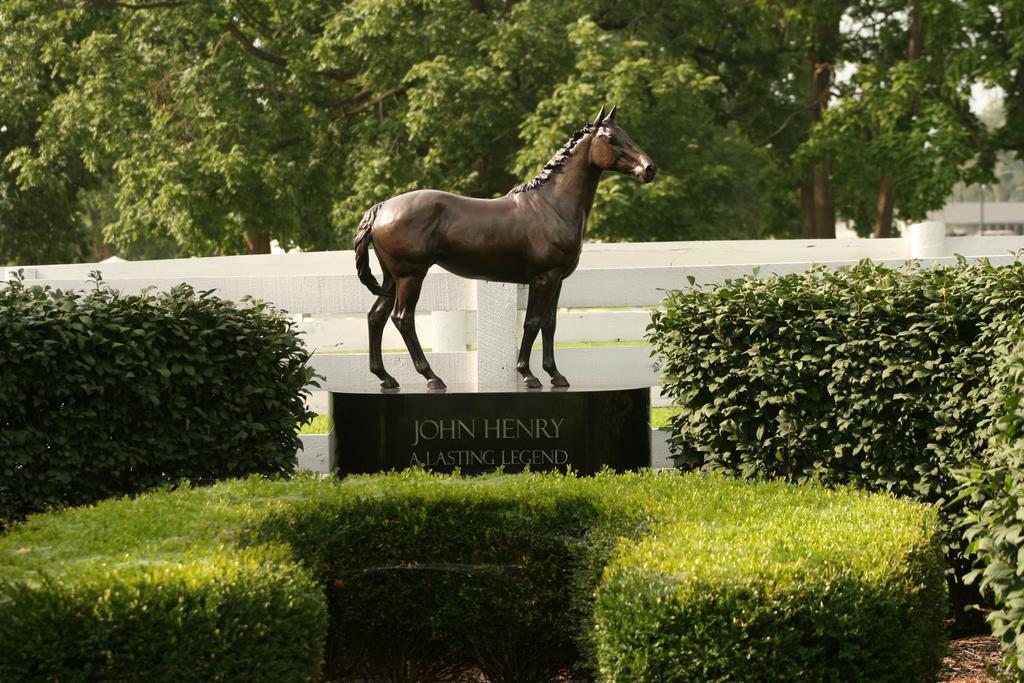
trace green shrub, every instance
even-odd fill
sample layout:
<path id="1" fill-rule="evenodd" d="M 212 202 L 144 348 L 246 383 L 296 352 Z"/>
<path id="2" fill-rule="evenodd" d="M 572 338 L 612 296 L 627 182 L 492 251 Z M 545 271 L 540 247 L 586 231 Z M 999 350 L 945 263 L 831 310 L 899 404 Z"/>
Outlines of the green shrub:
<path id="1" fill-rule="evenodd" d="M 274 484 L 253 480 L 224 487 L 151 494 L 31 518 L 0 539 L 0 681 L 165 681 L 206 683 L 210 681 L 318 681 L 327 617 L 321 588 L 281 545 L 245 546 L 236 542 L 248 526 L 270 510 Z"/>
<path id="2" fill-rule="evenodd" d="M 387 680 L 398 667 L 415 672 L 418 680 L 439 680 L 446 671 L 480 668 L 492 681 L 541 681 L 577 665 L 580 616 L 587 611 L 575 600 L 592 591 L 603 558 L 619 533 L 638 533 L 638 478 L 632 486 L 609 480 L 572 479 L 535 475 L 464 479 L 435 477 L 416 472 L 389 477 L 355 480 L 333 490 L 333 495 L 310 497 L 261 527 L 260 538 L 289 543 L 302 563 L 315 568 L 327 590 L 331 621 L 327 670 L 332 677 L 343 678 L 364 672 L 373 680 Z"/>
<path id="3" fill-rule="evenodd" d="M 734 487 L 711 501 L 701 501 L 643 539 L 626 543 L 610 564 L 597 594 L 595 617 L 601 680 L 623 681 L 934 681 L 944 650 L 943 570 L 935 511 L 914 504 L 880 497 L 763 484 L 747 488 Z"/>
<path id="4" fill-rule="evenodd" d="M 930 503 L 948 504 L 957 485 L 952 473 L 982 454 L 995 417 L 987 400 L 995 384 L 990 363 L 1005 350 L 1017 311 L 1024 310 L 1024 263 L 1001 267 L 963 261 L 951 267 L 896 269 L 868 262 L 838 272 L 819 267 L 800 274 L 733 280 L 720 287 L 670 292 L 664 311 L 655 313 L 649 334 L 655 348 L 664 358 L 664 390 L 681 410 L 671 423 L 673 455 L 680 467 L 720 471 L 740 477 L 778 477 L 797 482 L 813 480 L 909 496 Z M 974 599 L 957 579 L 969 569 L 957 534 L 949 534 L 949 560 L 954 572 L 950 586 L 958 619 L 964 618 L 962 607 Z M 942 509 L 949 530 L 960 512 L 958 505 Z"/>
<path id="5" fill-rule="evenodd" d="M 706 612 L 739 585 L 755 586 L 766 592 L 746 595 L 746 608 L 765 616 L 776 610 L 784 631 L 749 629 L 746 638 L 800 644 L 784 670 L 831 671 L 818 657 L 858 660 L 859 671 L 890 671 L 918 680 L 933 674 L 940 660 L 943 634 L 934 596 L 941 591 L 934 511 L 911 503 L 847 492 L 646 473 L 579 478 L 554 474 L 491 475 L 469 479 L 411 472 L 323 481 L 307 476 L 288 481 L 245 480 L 124 500 L 32 518 L 0 540 L 0 680 L 17 680 L 27 672 L 40 679 L 74 680 L 81 670 L 94 679 L 131 680 L 139 670 L 167 671 L 183 680 L 232 678 L 230 666 L 251 666 L 250 680 L 299 680 L 314 675 L 324 646 L 328 678 L 360 674 L 375 680 L 432 680 L 476 666 L 494 681 L 547 680 L 559 672 L 599 670 L 605 680 L 679 680 L 679 665 L 659 659 L 638 679 L 621 661 L 642 622 L 644 642 L 711 648 L 718 634 L 698 621 L 651 621 L 662 608 L 642 584 L 630 600 L 623 577 L 636 576 L 637 558 L 659 553 L 701 566 Z M 706 666 L 725 677 L 750 678 L 751 664 L 737 660 Z M 160 647 L 145 647 L 127 631 L 140 622 Z M 678 567 L 661 578 L 681 586 Z M 771 662 L 761 661 L 758 678 L 771 675 Z M 788 603 L 767 588 L 784 585 Z M 185 661 L 194 671 L 171 670 L 173 663 Z M 744 552 L 743 536 L 757 537 Z"/>
<path id="6" fill-rule="evenodd" d="M 0 290 L 0 447 L 0 520 L 14 518 L 55 505 L 74 505 L 141 491 L 186 477 L 198 484 L 249 473 L 273 474 L 292 471 L 299 442 L 294 427 L 312 416 L 304 407 L 302 392 L 312 373 L 305 365 L 308 357 L 291 322 L 262 303 L 252 302 L 239 306 L 181 284 L 166 294 L 124 296 L 100 283 L 88 294 L 34 287 L 13 280 Z"/>
<path id="7" fill-rule="evenodd" d="M 1003 380 L 995 402 L 1004 410 L 986 457 L 963 474 L 963 495 L 969 500 L 964 518 L 965 536 L 970 543 L 969 550 L 976 553 L 980 567 L 970 578 L 979 580 L 983 592 L 993 597 L 998 608 L 989 614 L 993 635 L 999 638 L 1008 655 L 1007 661 L 1016 671 L 1018 680 L 1024 681 L 1024 522 L 1021 517 L 1024 505 L 1024 381 L 1024 343 L 996 363 L 998 373 Z"/>

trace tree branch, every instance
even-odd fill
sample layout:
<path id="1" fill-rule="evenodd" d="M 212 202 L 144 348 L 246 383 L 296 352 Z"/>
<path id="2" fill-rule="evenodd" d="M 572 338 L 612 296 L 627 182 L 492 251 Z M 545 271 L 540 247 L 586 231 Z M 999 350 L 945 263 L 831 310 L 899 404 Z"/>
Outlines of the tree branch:
<path id="1" fill-rule="evenodd" d="M 282 151 L 287 148 L 305 141 L 307 137 L 303 136 L 295 136 L 295 137 L 284 139 L 272 145 L 268 148 L 268 152 L 272 154 Z"/>
<path id="2" fill-rule="evenodd" d="M 289 62 L 288 58 L 268 51 L 256 46 L 255 41 L 247 35 L 233 22 L 227 22 L 227 32 L 232 37 L 242 46 L 245 51 L 262 60 L 281 66 L 287 66 Z M 357 75 L 357 72 L 345 71 L 338 69 L 325 69 L 313 72 L 317 75 L 341 82 L 347 82 Z"/>
<path id="3" fill-rule="evenodd" d="M 343 82 L 347 82 L 356 76 L 359 72 L 349 71 L 344 71 L 340 69 L 323 69 L 315 72 L 315 74 L 329 79 Z"/>
<path id="4" fill-rule="evenodd" d="M 228 32 L 247 52 L 260 59 L 281 66 L 286 66 L 288 63 L 288 59 L 282 56 L 267 51 L 256 46 L 254 41 L 245 34 L 232 22 L 228 22 L 227 27 Z"/>
<path id="5" fill-rule="evenodd" d="M 387 98 L 400 92 L 403 88 L 393 88 L 351 109 L 344 112 L 343 115 L 347 116 L 362 112 L 372 108 Z"/>
<path id="6" fill-rule="evenodd" d="M 107 5 L 113 7 L 134 10 L 156 9 L 163 8 L 173 8 L 193 4 L 193 0 L 157 0 L 152 2 L 142 3 L 132 3 L 120 2 L 113 0 L 99 0 L 98 2 L 94 1 L 93 4 Z"/>
<path id="7" fill-rule="evenodd" d="M 775 137 L 785 130 L 792 121 L 799 115 L 811 110 L 820 103 L 816 100 L 809 103 L 805 106 L 789 114 L 775 131 L 762 140 L 752 146 L 759 147 L 766 145 Z"/>

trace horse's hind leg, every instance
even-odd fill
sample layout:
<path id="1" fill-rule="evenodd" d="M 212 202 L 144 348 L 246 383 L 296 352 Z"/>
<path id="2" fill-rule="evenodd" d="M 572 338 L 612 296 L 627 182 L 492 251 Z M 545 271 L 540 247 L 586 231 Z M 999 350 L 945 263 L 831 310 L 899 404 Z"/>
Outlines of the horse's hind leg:
<path id="1" fill-rule="evenodd" d="M 541 326 L 543 345 L 543 356 L 542 367 L 550 376 L 552 385 L 558 387 L 568 387 L 569 383 L 556 367 L 554 356 L 554 337 L 556 326 L 556 318 L 558 303 L 562 282 L 559 281 L 544 316 Z"/>
<path id="2" fill-rule="evenodd" d="M 384 280 L 382 284 L 385 294 L 380 295 L 369 311 L 368 315 L 370 371 L 381 380 L 381 387 L 387 389 L 393 389 L 399 386 L 396 380 L 385 370 L 382 355 L 382 337 L 384 328 L 395 304 L 395 292 L 394 281 L 385 270 Z"/>
<path id="3" fill-rule="evenodd" d="M 560 278 L 558 274 L 552 271 L 531 280 L 529 287 L 528 301 L 522 341 L 518 355 L 516 369 L 521 376 L 527 388 L 541 388 L 541 383 L 530 370 L 529 363 L 532 347 L 553 297 L 556 293 Z"/>
<path id="4" fill-rule="evenodd" d="M 396 278 L 397 289 L 395 310 L 392 316 L 392 320 L 401 333 L 412 358 L 416 370 L 428 380 L 428 387 L 433 390 L 440 390 L 445 389 L 445 384 L 431 369 L 420 344 L 415 328 L 415 310 L 420 294 L 423 278 L 426 272 L 415 275 Z"/>

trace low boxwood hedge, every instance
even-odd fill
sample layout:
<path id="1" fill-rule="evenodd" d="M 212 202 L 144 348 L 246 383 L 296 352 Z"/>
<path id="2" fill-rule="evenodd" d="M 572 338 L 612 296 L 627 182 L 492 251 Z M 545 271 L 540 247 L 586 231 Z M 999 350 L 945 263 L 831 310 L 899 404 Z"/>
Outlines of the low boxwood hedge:
<path id="1" fill-rule="evenodd" d="M 74 505 L 141 491 L 186 477 L 198 484 L 251 473 L 270 474 L 292 471 L 299 442 L 294 426 L 310 419 L 301 393 L 313 374 L 306 366 L 308 355 L 292 322 L 265 304 L 252 301 L 235 304 L 183 285 L 161 294 L 123 295 L 99 282 L 88 294 L 25 285 L 17 279 L 0 286 L 0 487 L 0 522 L 57 505 Z"/>
<path id="2" fill-rule="evenodd" d="M 925 502 L 939 504 L 948 533 L 951 591 L 958 621 L 966 616 L 962 608 L 978 599 L 959 580 L 971 567 L 955 527 L 963 506 L 956 498 L 955 472 L 983 454 L 996 417 L 988 398 L 998 382 L 991 365 L 1007 348 L 1024 305 L 1024 263 L 995 267 L 984 261 L 941 267 L 890 267 L 865 261 L 849 269 L 831 270 L 819 266 L 801 274 L 735 279 L 719 286 L 669 292 L 664 311 L 654 313 L 649 339 L 664 361 L 664 392 L 672 397 L 679 411 L 671 422 L 673 456 L 681 468 L 711 470 L 742 477 L 777 477 L 796 482 L 811 480 L 909 496 Z"/>
<path id="3" fill-rule="evenodd" d="M 373 680 L 434 680 L 475 667 L 493 681 L 544 680 L 569 671 L 610 681 L 854 679 L 927 680 L 938 670 L 943 642 L 938 524 L 934 509 L 884 496 L 690 475 L 604 474 L 591 478 L 546 474 L 492 475 L 469 479 L 412 472 L 326 482 L 305 476 L 290 481 L 238 480 L 207 487 L 164 492 L 33 517 L 0 539 L 0 680 L 310 680 L 361 675 Z"/>
<path id="4" fill-rule="evenodd" d="M 755 487 L 734 487 L 688 510 L 642 539 L 629 541 L 614 556 L 597 591 L 595 619 L 601 680 L 621 681 L 934 681 L 943 652 L 945 606 L 941 555 L 934 534 L 938 526 L 932 511 L 883 497 L 831 493 L 816 487 L 795 492 L 786 486 L 761 484 Z"/>

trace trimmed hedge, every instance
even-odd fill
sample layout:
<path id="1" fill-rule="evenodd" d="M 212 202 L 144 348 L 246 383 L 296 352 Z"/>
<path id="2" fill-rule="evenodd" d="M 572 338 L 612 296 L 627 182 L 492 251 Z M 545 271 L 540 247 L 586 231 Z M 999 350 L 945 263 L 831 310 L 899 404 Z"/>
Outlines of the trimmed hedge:
<path id="1" fill-rule="evenodd" d="M 74 505 L 141 491 L 186 477 L 198 484 L 249 473 L 274 474 L 292 471 L 299 445 L 294 426 L 312 418 L 303 403 L 303 389 L 312 376 L 306 365 L 308 358 L 292 322 L 262 303 L 252 301 L 240 306 L 181 284 L 167 293 L 138 296 L 122 295 L 98 282 L 89 294 L 26 286 L 16 278 L 0 289 L 0 445 L 0 522 L 57 505 Z"/>
<path id="2" fill-rule="evenodd" d="M 812 480 L 898 494 L 941 505 L 947 529 L 952 529 L 963 506 L 950 503 L 957 485 L 953 473 L 984 453 L 996 416 L 987 400 L 997 383 L 991 364 L 1006 348 L 1017 326 L 1015 317 L 1024 307 L 1024 263 L 995 268 L 986 261 L 967 263 L 961 260 L 955 267 L 893 268 L 867 262 L 835 272 L 818 266 L 804 273 L 729 281 L 722 287 L 669 292 L 665 310 L 654 314 L 649 336 L 655 349 L 664 359 L 664 390 L 681 410 L 671 423 L 673 456 L 681 468 L 721 471 L 739 477 L 778 477 L 797 482 Z M 958 620 L 965 617 L 962 607 L 976 598 L 958 580 L 969 568 L 958 534 L 949 533 L 948 556 L 955 573 L 950 586 Z"/>
<path id="3" fill-rule="evenodd" d="M 967 512 L 964 517 L 965 537 L 970 544 L 969 550 L 976 554 L 980 567 L 968 578 L 979 581 L 982 591 L 994 599 L 998 608 L 989 614 L 993 635 L 999 638 L 1007 654 L 1007 663 L 1013 667 L 1019 680 L 1024 681 L 1024 522 L 1021 517 L 1024 506 L 1024 343 L 996 363 L 998 373 L 1004 380 L 993 401 L 1003 412 L 987 456 L 963 474 L 963 494 L 968 500 Z"/>
<path id="4" fill-rule="evenodd" d="M 238 537 L 273 504 L 272 485 L 253 480 L 222 487 L 155 493 L 30 518 L 0 539 L 0 681 L 173 681 L 204 683 L 211 681 L 309 681 L 318 679 L 326 620 L 322 590 L 305 569 L 293 561 L 286 547 L 269 544 L 248 548 Z"/>
<path id="5" fill-rule="evenodd" d="M 713 679 L 789 680 L 799 670 L 827 680 L 868 674 L 875 680 L 927 680 L 940 665 L 943 641 L 938 523 L 933 509 L 884 496 L 693 476 L 605 474 L 585 479 L 555 474 L 490 475 L 469 479 L 410 472 L 326 482 L 305 476 L 289 481 L 239 480 L 202 488 L 159 493 L 31 518 L 0 540 L 0 679 L 137 680 L 145 670 L 173 680 L 224 680 L 247 670 L 246 680 L 315 680 L 324 654 L 329 679 L 359 674 L 374 680 L 434 680 L 475 666 L 494 681 L 545 680 L 561 672 L 592 672 L 609 681 Z M 686 671 L 673 655 L 682 651 L 697 658 Z M 687 600 L 658 601 L 658 591 Z M 726 641 L 740 648 L 727 658 Z"/>
<path id="6" fill-rule="evenodd" d="M 735 488 L 690 510 L 644 539 L 627 543 L 608 568 L 597 592 L 595 615 L 601 680 L 619 681 L 934 681 L 944 652 L 944 570 L 936 534 L 939 526 L 932 510 L 883 497 L 837 494 L 815 487 L 795 493 L 782 485 Z"/>

